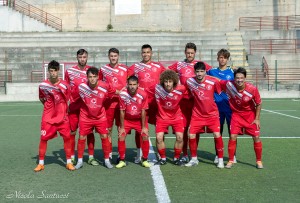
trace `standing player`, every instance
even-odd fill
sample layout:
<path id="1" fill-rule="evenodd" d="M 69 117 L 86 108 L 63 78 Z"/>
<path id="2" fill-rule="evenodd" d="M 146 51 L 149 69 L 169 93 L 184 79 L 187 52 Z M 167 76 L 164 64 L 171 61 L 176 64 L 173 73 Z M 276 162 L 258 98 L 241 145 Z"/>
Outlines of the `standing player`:
<path id="1" fill-rule="evenodd" d="M 214 101 L 214 92 L 221 93 L 221 89 L 219 81 L 216 78 L 206 75 L 205 63 L 201 62 L 197 62 L 194 67 L 196 77 L 187 79 L 187 84 L 191 92 L 194 97 L 194 104 L 189 131 L 189 143 L 191 155 L 191 161 L 184 166 L 190 167 L 193 166 L 198 165 L 197 153 L 197 149 L 196 134 L 201 133 L 208 132 L 213 133 L 215 142 L 215 148 L 217 149 L 218 159 L 218 168 L 224 168 L 223 157 L 223 141 L 220 132 L 219 112 L 216 104 Z"/>
<path id="2" fill-rule="evenodd" d="M 200 60 L 195 60 L 195 56 L 196 54 L 197 48 L 195 44 L 190 42 L 186 44 L 185 49 L 185 54 L 186 58 L 185 60 L 181 62 L 177 62 L 168 67 L 169 69 L 173 70 L 178 74 L 180 81 L 181 84 L 186 86 L 187 89 L 187 86 L 186 81 L 190 78 L 195 77 L 194 69 L 194 65 Z M 192 109 L 194 104 L 193 97 L 187 92 L 184 96 L 180 103 L 180 107 L 183 114 L 184 122 L 185 129 L 183 137 L 183 154 L 182 161 L 186 163 L 188 163 L 189 162 L 187 146 L 188 146 L 188 127 L 190 124 L 190 120 L 192 113 Z M 211 69 L 211 66 L 204 62 L 206 69 L 207 70 Z"/>
<path id="3" fill-rule="evenodd" d="M 79 137 L 77 149 L 78 151 L 78 162 L 75 168 L 78 169 L 83 166 L 83 157 L 85 146 L 85 140 L 87 135 L 92 133 L 94 129 L 99 133 L 102 141 L 102 147 L 104 155 L 105 165 L 109 169 L 113 167 L 109 159 L 110 148 L 110 144 L 108 138 L 107 121 L 105 109 L 103 105 L 106 98 L 112 95 L 117 92 L 104 82 L 99 80 L 99 74 L 98 69 L 94 67 L 90 67 L 86 73 L 88 81 L 89 82 L 80 84 L 78 88 L 80 96 L 83 101 L 83 103 L 80 109 L 79 128 Z"/>
<path id="4" fill-rule="evenodd" d="M 120 161 L 116 168 L 121 168 L 126 166 L 125 158 L 126 146 L 125 139 L 128 133 L 133 129 L 137 131 L 141 134 L 142 138 L 142 166 L 149 168 L 150 166 L 149 162 L 147 161 L 149 152 L 149 148 L 148 125 L 146 118 L 146 111 L 148 108 L 148 98 L 147 93 L 138 87 L 138 78 L 135 76 L 130 76 L 127 80 L 127 87 L 123 89 L 120 93 L 119 97 L 120 101 L 120 123 L 119 132 L 118 149 L 120 157 Z"/>
<path id="5" fill-rule="evenodd" d="M 234 81 L 221 81 L 221 85 L 223 90 L 228 94 L 229 98 L 229 102 L 232 112 L 231 122 L 230 126 L 231 134 L 228 146 L 229 161 L 226 166 L 226 168 L 231 168 L 234 163 L 234 154 L 236 150 L 236 141 L 239 134 L 244 131 L 248 135 L 252 136 L 253 140 L 254 149 L 256 156 L 256 166 L 259 170 L 263 168 L 262 159 L 262 143 L 260 139 L 260 117 L 261 105 L 262 103 L 258 89 L 253 85 L 251 83 L 245 82 L 247 73 L 244 68 L 238 68 L 234 73 Z"/>
<path id="6" fill-rule="evenodd" d="M 69 92 L 68 86 L 66 82 L 58 78 L 58 76 L 60 65 L 59 63 L 53 60 L 48 65 L 49 79 L 42 82 L 39 86 L 39 100 L 43 103 L 44 107 L 42 118 L 41 127 L 41 134 L 39 148 L 39 163 L 34 170 L 36 172 L 44 170 L 44 160 L 47 148 L 47 144 L 48 140 L 55 138 L 58 131 L 63 138 L 64 142 L 64 149 L 66 154 L 67 162 L 66 168 L 69 170 L 75 170 L 75 169 L 71 161 L 70 140 L 70 130 L 69 121 L 67 113 L 68 108 Z"/>
<path id="7" fill-rule="evenodd" d="M 147 112 L 148 120 L 149 123 L 154 125 L 155 123 L 157 109 L 157 105 L 156 105 L 154 93 L 155 85 L 159 83 L 159 79 L 160 75 L 165 69 L 160 63 L 154 62 L 152 60 L 152 47 L 148 44 L 144 44 L 141 48 L 141 52 L 142 60 L 140 63 L 136 63 L 129 67 L 129 75 L 130 75 L 134 74 L 139 80 L 139 87 L 144 88 L 144 89 L 148 95 L 148 98 L 149 108 Z M 136 131 L 136 136 L 137 156 L 135 160 L 135 163 L 140 163 L 141 159 L 140 144 L 140 136 Z"/>
<path id="8" fill-rule="evenodd" d="M 126 86 L 126 80 L 128 76 L 128 68 L 127 66 L 123 64 L 119 64 L 119 50 L 115 48 L 111 48 L 108 52 L 108 56 L 110 63 L 102 67 L 101 68 L 99 72 L 99 79 L 104 81 L 104 82 L 108 83 L 114 88 L 119 91 Z M 106 100 L 104 105 L 106 110 L 106 114 L 108 122 L 108 137 L 111 145 L 110 146 L 111 151 L 110 154 L 110 158 L 112 158 L 112 129 L 114 120 L 115 118 L 115 122 L 116 126 L 119 126 L 120 114 L 119 103 L 119 99 L 117 95 L 115 95 L 111 98 Z"/>
<path id="9" fill-rule="evenodd" d="M 79 49 L 77 52 L 77 56 L 78 64 L 75 66 L 66 70 L 65 73 L 65 80 L 69 83 L 71 92 L 70 102 L 69 107 L 69 116 L 71 132 L 71 147 L 72 161 L 75 165 L 75 140 L 76 132 L 78 127 L 80 108 L 82 104 L 82 101 L 79 95 L 78 86 L 82 83 L 86 83 L 87 80 L 86 71 L 91 67 L 87 65 L 88 53 L 85 49 Z M 94 145 L 95 141 L 93 132 L 87 136 L 89 158 L 88 163 L 92 165 L 100 165 L 94 158 Z"/>
<path id="10" fill-rule="evenodd" d="M 231 67 L 226 65 L 230 56 L 230 52 L 225 49 L 221 49 L 217 54 L 217 58 L 219 65 L 219 67 L 213 68 L 208 71 L 207 74 L 213 76 L 222 80 L 233 80 L 234 76 L 233 75 L 233 71 Z M 229 104 L 228 95 L 224 92 L 220 94 L 215 93 L 214 95 L 215 101 L 218 107 L 220 118 L 220 132 L 222 137 L 224 124 L 225 122 L 225 118 L 227 124 L 229 136 L 230 138 L 230 125 L 231 115 L 232 113 Z M 216 156 L 214 163 L 218 163 L 218 157 Z M 234 161 L 236 164 L 236 157 L 234 157 Z M 216 153 L 217 155 L 217 150 Z"/>
<path id="11" fill-rule="evenodd" d="M 161 158 L 155 165 L 166 165 L 166 152 L 164 140 L 164 133 L 168 131 L 168 127 L 172 126 L 174 133 L 175 131 L 176 139 L 174 149 L 174 164 L 180 166 L 184 164 L 180 159 L 180 155 L 182 150 L 183 142 L 183 138 L 184 126 L 182 113 L 179 104 L 186 90 L 185 86 L 178 84 L 179 80 L 178 76 L 174 71 L 170 70 L 166 70 L 161 74 L 160 79 L 160 84 L 156 85 L 155 90 L 155 95 L 158 108 L 156 123 L 156 143 L 158 152 Z"/>

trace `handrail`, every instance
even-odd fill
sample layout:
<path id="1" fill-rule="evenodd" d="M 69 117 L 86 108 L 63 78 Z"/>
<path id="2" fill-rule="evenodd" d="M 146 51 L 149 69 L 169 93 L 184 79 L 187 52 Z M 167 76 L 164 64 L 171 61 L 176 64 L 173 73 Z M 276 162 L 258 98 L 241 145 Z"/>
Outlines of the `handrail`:
<path id="1" fill-rule="evenodd" d="M 296 53 L 299 51 L 300 45 L 300 41 L 296 39 L 264 39 L 260 40 L 250 40 L 250 54 L 251 54 L 256 51 L 266 51 L 271 53 L 276 52 L 292 53 Z"/>
<path id="2" fill-rule="evenodd" d="M 239 20 L 239 28 L 240 30 L 244 29 L 249 30 L 253 29 L 258 30 L 290 30 L 299 29 L 300 27 L 300 15 L 293 15 L 291 16 L 274 16 L 254 17 L 240 17 Z"/>
<path id="3" fill-rule="evenodd" d="M 262 62 L 262 70 L 264 73 L 264 77 L 267 78 L 268 90 L 269 90 L 270 83 L 269 70 L 269 66 L 264 56 L 263 55 Z"/>
<path id="4" fill-rule="evenodd" d="M 27 3 L 21 0 L 13 0 L 13 4 L 12 7 L 17 11 L 18 11 L 23 14 L 33 18 L 39 21 L 56 29 L 60 31 L 62 31 L 62 20 L 59 18 L 34 6 Z"/>
<path id="5" fill-rule="evenodd" d="M 4 6 L 8 6 L 8 0 L 0 0 L 0 5 Z"/>

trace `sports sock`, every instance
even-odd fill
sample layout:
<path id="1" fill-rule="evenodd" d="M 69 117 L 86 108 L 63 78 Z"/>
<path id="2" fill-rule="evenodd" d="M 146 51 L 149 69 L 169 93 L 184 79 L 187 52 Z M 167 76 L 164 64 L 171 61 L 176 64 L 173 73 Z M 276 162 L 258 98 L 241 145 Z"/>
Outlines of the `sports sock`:
<path id="1" fill-rule="evenodd" d="M 83 162 L 83 158 L 78 158 L 78 163 L 82 163 Z"/>
<path id="2" fill-rule="evenodd" d="M 198 139 L 195 138 L 193 139 L 189 139 L 189 146 L 191 154 L 191 157 L 197 157 L 197 145 L 196 140 Z"/>
<path id="3" fill-rule="evenodd" d="M 262 159 L 262 142 L 254 142 L 254 149 L 256 156 L 256 161 L 261 161 Z"/>
<path id="4" fill-rule="evenodd" d="M 94 155 L 94 148 L 95 142 L 95 138 L 93 133 L 91 133 L 87 135 L 87 140 L 88 150 L 88 154 L 90 155 Z"/>
<path id="5" fill-rule="evenodd" d="M 78 139 L 77 148 L 78 155 L 78 159 L 80 158 L 84 158 L 83 157 L 85 146 L 85 144 L 86 140 L 84 139 L 85 140 Z"/>
<path id="6" fill-rule="evenodd" d="M 158 149 L 158 152 L 161 158 L 162 159 L 166 159 L 166 157 L 165 148 L 161 149 Z"/>
<path id="7" fill-rule="evenodd" d="M 229 161 L 232 161 L 233 163 L 234 159 L 234 155 L 236 148 L 236 140 L 229 140 L 228 145 L 228 151 Z"/>
<path id="8" fill-rule="evenodd" d="M 150 143 L 149 145 L 149 140 L 143 140 L 142 143 L 142 152 L 143 156 L 142 154 L 143 159 L 147 160 L 148 159 L 149 151 Z"/>
<path id="9" fill-rule="evenodd" d="M 126 147 L 126 143 L 125 140 L 123 141 L 118 140 L 118 150 L 120 158 L 120 160 L 124 160 L 125 158 Z"/>
<path id="10" fill-rule="evenodd" d="M 74 157 L 71 158 L 75 158 L 75 147 L 76 143 L 75 141 L 76 133 L 75 135 L 71 134 L 70 137 L 70 142 L 71 148 L 70 146 L 71 152 L 71 156 L 74 156 Z"/>
<path id="11" fill-rule="evenodd" d="M 182 151 L 182 149 L 178 149 L 174 147 L 174 158 L 179 159 L 180 157 L 180 155 Z"/>
<path id="12" fill-rule="evenodd" d="M 67 159 L 67 164 L 73 163 L 71 161 L 71 159 Z"/>
<path id="13" fill-rule="evenodd" d="M 105 159 L 109 159 L 110 147 L 110 143 L 108 139 L 109 138 L 101 138 L 102 142 L 102 150 L 103 148 L 104 157 Z"/>
<path id="14" fill-rule="evenodd" d="M 44 160 L 39 160 L 39 164 L 44 165 Z"/>
<path id="15" fill-rule="evenodd" d="M 71 159 L 71 145 L 70 138 L 64 138 L 66 137 L 63 138 L 64 144 L 64 150 L 66 155 L 66 159 Z"/>
<path id="16" fill-rule="evenodd" d="M 184 133 L 183 136 L 183 149 L 182 147 L 183 156 L 188 156 L 188 127 L 185 127 Z"/>
<path id="17" fill-rule="evenodd" d="M 217 154 L 218 158 L 223 158 L 224 150 L 223 140 L 221 136 L 217 138 L 214 138 L 215 143 L 215 147 L 217 150 Z"/>
<path id="18" fill-rule="evenodd" d="M 47 141 L 43 140 L 40 140 L 39 151 L 39 160 L 44 160 L 47 148 Z"/>

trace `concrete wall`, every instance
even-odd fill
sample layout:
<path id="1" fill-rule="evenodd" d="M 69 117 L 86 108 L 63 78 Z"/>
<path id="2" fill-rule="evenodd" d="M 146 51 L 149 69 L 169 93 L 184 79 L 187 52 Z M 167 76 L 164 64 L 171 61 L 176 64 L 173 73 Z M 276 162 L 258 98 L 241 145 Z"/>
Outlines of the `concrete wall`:
<path id="1" fill-rule="evenodd" d="M 63 18 L 63 31 L 105 31 L 108 24 L 112 24 L 114 31 L 184 31 L 190 32 L 211 30 L 222 31 L 238 30 L 239 17 L 256 16 L 275 16 L 300 15 L 300 2 L 296 0 L 228 0 L 142 0 L 142 13 L 139 15 L 115 15 L 114 8 L 114 0 L 89 0 L 85 1 L 75 0 L 26 0 L 26 2 L 33 4 L 58 17 Z"/>
<path id="2" fill-rule="evenodd" d="M 4 6 L 0 6 L 0 32 L 43 32 L 52 31 L 50 32 L 56 31 L 54 28 L 47 26 L 40 22 L 22 14 L 18 12 L 13 11 L 12 9 Z"/>
<path id="3" fill-rule="evenodd" d="M 7 94 L 5 95 L 0 95 L 0 102 L 17 101 L 39 101 L 38 96 L 38 83 L 7 83 Z M 272 91 L 260 90 L 261 97 L 264 98 L 300 98 L 300 91 Z"/>

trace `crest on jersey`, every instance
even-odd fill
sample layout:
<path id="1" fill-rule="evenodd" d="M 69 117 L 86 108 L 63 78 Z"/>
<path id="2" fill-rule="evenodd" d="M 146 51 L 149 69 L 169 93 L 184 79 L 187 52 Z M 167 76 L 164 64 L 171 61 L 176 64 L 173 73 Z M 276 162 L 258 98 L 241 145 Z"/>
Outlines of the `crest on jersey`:
<path id="1" fill-rule="evenodd" d="M 59 95 L 55 95 L 55 100 L 59 100 L 60 99 Z"/>
<path id="2" fill-rule="evenodd" d="M 192 73 L 191 72 L 191 69 L 186 69 L 185 73 L 188 74 Z"/>
<path id="3" fill-rule="evenodd" d="M 148 78 L 146 79 L 150 78 L 150 74 L 149 73 L 145 73 L 145 78 Z"/>
<path id="4" fill-rule="evenodd" d="M 154 67 L 152 68 L 153 72 L 156 72 L 158 70 L 156 69 L 158 68 Z"/>
<path id="5" fill-rule="evenodd" d="M 229 80 L 231 80 L 231 76 L 230 75 L 226 75 L 226 79 Z"/>
<path id="6" fill-rule="evenodd" d="M 94 97 L 91 101 L 91 103 L 96 104 L 97 103 L 97 99 L 95 98 Z"/>
<path id="7" fill-rule="evenodd" d="M 137 107 L 136 106 L 132 106 L 131 110 L 132 108 L 132 111 L 136 111 L 137 109 Z"/>
<path id="8" fill-rule="evenodd" d="M 207 90 L 211 90 L 212 88 L 212 86 L 210 85 L 208 85 L 206 86 Z"/>
<path id="9" fill-rule="evenodd" d="M 245 96 L 244 95 L 243 100 L 247 102 L 248 101 L 251 99 L 247 96 Z"/>
<path id="10" fill-rule="evenodd" d="M 118 79 L 115 77 L 112 78 L 113 83 L 118 83 Z"/>
<path id="11" fill-rule="evenodd" d="M 166 105 L 169 107 L 173 106 L 172 105 L 172 103 L 170 102 L 166 102 Z"/>

